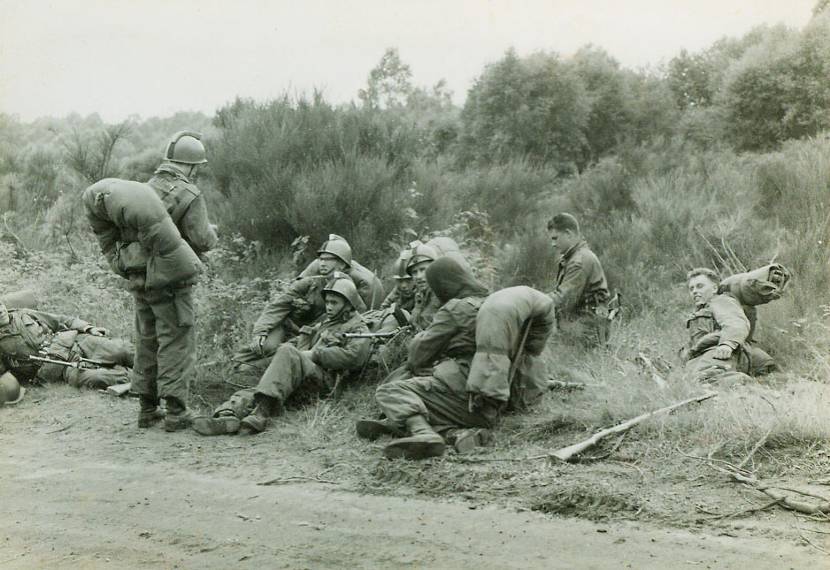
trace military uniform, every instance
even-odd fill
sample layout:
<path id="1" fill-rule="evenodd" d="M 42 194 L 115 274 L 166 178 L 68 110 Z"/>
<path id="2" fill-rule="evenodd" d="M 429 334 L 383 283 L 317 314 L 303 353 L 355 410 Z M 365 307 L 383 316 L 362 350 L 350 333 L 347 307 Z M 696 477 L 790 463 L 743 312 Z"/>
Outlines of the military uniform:
<path id="1" fill-rule="evenodd" d="M 424 289 L 416 291 L 414 305 L 411 314 L 410 322 L 417 330 L 423 330 L 429 327 L 435 314 L 442 305 L 432 290 L 428 287 L 424 287 Z"/>
<path id="2" fill-rule="evenodd" d="M 132 392 L 151 398 L 175 398 L 186 405 L 189 392 L 189 384 L 195 372 L 196 350 L 193 286 L 196 280 L 192 278 L 158 290 L 133 289 L 137 340 Z M 209 221 L 206 206 L 200 190 L 175 168 L 168 165 L 161 165 L 148 182 L 161 200 L 184 240 L 198 256 L 216 246 L 217 235 Z"/>
<path id="3" fill-rule="evenodd" d="M 391 308 L 393 304 L 402 309 L 411 313 L 415 307 L 416 299 L 416 295 L 414 291 L 405 297 L 396 285 L 381 304 L 380 309 L 386 309 Z"/>
<path id="4" fill-rule="evenodd" d="M 434 262 L 428 271 L 454 281 L 438 283 L 439 290 L 435 295 L 437 302 L 442 298 L 449 298 L 435 313 L 430 325 L 412 339 L 409 348 L 407 368 L 415 377 L 391 380 L 379 386 L 376 392 L 376 400 L 391 425 L 403 431 L 408 417 L 423 416 L 436 431 L 444 431 L 457 427 L 491 427 L 496 420 L 498 411 L 493 408 L 469 412 L 466 384 L 470 363 L 476 350 L 475 341 L 476 316 L 487 292 L 475 281 L 470 272 L 448 258 L 443 258 Z M 456 281 L 457 275 L 441 275 L 444 266 L 452 266 L 467 282 L 460 284 Z"/>
<path id="5" fill-rule="evenodd" d="M 339 375 L 347 375 L 362 368 L 368 357 L 370 348 L 370 338 L 343 338 L 342 333 L 366 333 L 368 329 L 358 313 L 344 311 L 332 319 L 326 319 L 314 326 L 308 334 L 301 334 L 297 339 L 297 345 L 286 343 L 280 345 L 255 388 L 238 391 L 229 400 L 218 407 L 214 413 L 215 417 L 231 415 L 241 419 L 253 411 L 255 394 L 259 394 L 273 398 L 283 403 L 298 390 L 319 392 L 332 389 Z M 303 347 L 310 347 L 310 355 L 303 351 Z"/>
<path id="6" fill-rule="evenodd" d="M 566 335 L 578 338 L 589 345 L 604 345 L 608 339 L 609 326 L 607 305 L 610 297 L 605 276 L 601 265 L 597 257 L 588 247 L 585 241 L 580 241 L 564 252 L 559 262 L 555 289 L 549 294 L 554 302 L 559 327 Z"/>
<path id="7" fill-rule="evenodd" d="M 86 321 L 76 318 L 28 309 L 9 309 L 8 322 L 0 326 L 0 374 L 10 370 L 19 380 L 64 381 L 79 387 L 100 388 L 129 381 L 129 369 L 133 362 L 132 348 L 126 341 L 88 334 L 93 327 Z M 76 368 L 28 360 L 31 355 L 69 362 L 78 362 L 81 357 L 106 362 L 107 367 Z"/>
<path id="8" fill-rule="evenodd" d="M 299 278 L 267 305 L 253 326 L 252 337 L 266 336 L 261 353 L 255 351 L 248 347 L 238 350 L 232 359 L 240 372 L 249 372 L 260 373 L 268 364 L 268 358 L 273 355 L 279 346 L 296 335 L 302 326 L 313 325 L 325 312 L 325 304 L 323 290 L 332 277 L 318 275 Z M 342 277 L 343 273 L 337 273 Z"/>
<path id="9" fill-rule="evenodd" d="M 725 294 L 714 295 L 708 303 L 697 307 L 687 321 L 687 327 L 689 334 L 689 343 L 685 351 L 686 358 L 685 373 L 699 381 L 719 380 L 728 375 L 760 374 L 768 371 L 772 364 L 772 358 L 759 348 L 751 346 L 748 341 L 751 329 L 750 322 L 739 302 L 732 296 Z M 714 350 L 721 345 L 727 345 L 733 350 L 730 359 L 717 359 L 713 357 Z"/>

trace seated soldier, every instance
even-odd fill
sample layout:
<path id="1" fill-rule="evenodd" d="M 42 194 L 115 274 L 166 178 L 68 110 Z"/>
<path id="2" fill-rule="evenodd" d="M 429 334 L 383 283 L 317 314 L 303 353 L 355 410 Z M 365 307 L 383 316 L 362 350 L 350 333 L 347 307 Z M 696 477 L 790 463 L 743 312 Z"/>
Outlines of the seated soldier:
<path id="1" fill-rule="evenodd" d="M 355 260 L 351 256 L 351 247 L 346 239 L 336 234 L 329 234 L 327 243 L 341 241 L 349 251 L 349 263 L 344 272 L 348 274 L 354 282 L 359 294 L 367 309 L 378 309 L 384 298 L 385 293 L 383 285 L 380 279 L 370 270 Z M 305 277 L 319 274 L 319 259 L 315 259 L 300 273 L 299 277 Z"/>
<path id="2" fill-rule="evenodd" d="M 570 214 L 563 213 L 555 215 L 548 223 L 547 227 L 553 248 L 560 255 L 555 288 L 549 293 L 554 302 L 559 327 L 563 334 L 592 346 L 602 346 L 607 343 L 609 330 L 608 309 L 609 293 L 603 269 L 596 255 L 590 250 L 581 234 L 577 220 Z"/>
<path id="3" fill-rule="evenodd" d="M 107 338 L 105 329 L 99 328 L 77 318 L 28 309 L 8 309 L 0 303 L 0 374 L 9 370 L 19 381 L 64 381 L 79 387 L 102 388 L 129 381 L 129 369 L 133 363 L 133 348 L 125 341 Z M 45 359 L 55 361 L 50 363 L 39 359 Z"/>
<path id="4" fill-rule="evenodd" d="M 383 302 L 380 308 L 385 309 L 391 308 L 393 304 L 398 307 L 411 313 L 415 305 L 415 284 L 413 278 L 407 271 L 407 265 L 411 255 L 411 250 L 404 250 L 395 263 L 395 274 L 393 275 L 396 285 Z"/>
<path id="5" fill-rule="evenodd" d="M 310 325 L 317 321 L 325 312 L 325 303 L 322 292 L 326 285 L 336 276 L 343 276 L 351 262 L 351 249 L 344 240 L 326 241 L 318 251 L 317 266 L 317 274 L 298 278 L 290 286 L 287 290 L 279 295 L 267 305 L 253 326 L 252 338 L 248 346 L 238 350 L 232 358 L 237 371 L 261 373 L 268 364 L 268 360 L 275 352 L 279 345 L 295 336 L 303 326 Z M 361 312 L 365 306 L 358 297 Z"/>
<path id="6" fill-rule="evenodd" d="M 696 308 L 687 321 L 687 328 L 689 332 L 689 343 L 684 352 L 686 374 L 699 381 L 718 381 L 726 379 L 746 379 L 748 374 L 762 374 L 769 371 L 773 366 L 772 358 L 759 348 L 750 345 L 750 323 L 739 301 L 730 294 L 718 294 L 719 278 L 714 271 L 704 268 L 695 268 L 687 276 L 688 289 Z"/>
<path id="7" fill-rule="evenodd" d="M 234 433 L 242 427 L 253 433 L 263 432 L 270 422 L 270 418 L 280 413 L 286 401 L 299 389 L 318 392 L 333 389 L 341 376 L 361 370 L 368 357 L 370 343 L 368 338 L 346 338 L 343 333 L 364 333 L 369 332 L 356 309 L 360 302 L 356 288 L 351 279 L 337 279 L 322 291 L 325 299 L 325 319 L 313 327 L 304 327 L 295 344 L 287 343 L 280 345 L 256 387 L 236 392 L 229 401 L 219 406 L 211 418 L 195 418 L 193 428 L 202 435 L 216 435 Z"/>
<path id="8" fill-rule="evenodd" d="M 416 459 L 438 456 L 445 452 L 445 440 L 436 432 L 468 427 L 489 428 L 496 422 L 498 410 L 489 406 L 474 406 L 469 404 L 466 384 L 470 363 L 476 350 L 475 343 L 476 315 L 488 292 L 486 288 L 476 280 L 470 271 L 451 258 L 444 257 L 433 261 L 426 271 L 426 280 L 441 304 L 430 325 L 414 337 L 409 346 L 408 367 L 416 376 L 391 381 L 380 385 L 376 392 L 376 400 L 387 419 L 381 420 L 361 420 L 357 425 L 357 435 L 372 440 L 383 434 L 407 436 L 393 441 L 384 448 L 384 455 L 389 458 L 402 457 Z"/>
<path id="9" fill-rule="evenodd" d="M 429 326 L 435 313 L 442 304 L 427 284 L 426 272 L 431 263 L 439 257 L 435 249 L 419 242 L 414 242 L 406 266 L 406 272 L 412 277 L 415 288 L 415 299 L 410 321 L 417 330 L 423 330 Z"/>

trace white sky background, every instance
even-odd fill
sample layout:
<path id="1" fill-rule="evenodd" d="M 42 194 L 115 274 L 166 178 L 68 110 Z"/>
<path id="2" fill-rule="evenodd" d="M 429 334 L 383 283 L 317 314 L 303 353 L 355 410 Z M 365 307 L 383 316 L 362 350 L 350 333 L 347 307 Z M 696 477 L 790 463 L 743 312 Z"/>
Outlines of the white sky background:
<path id="1" fill-rule="evenodd" d="M 237 95 L 262 100 L 276 97 L 288 90 L 295 93 L 321 88 L 329 100 L 338 103 L 356 99 L 357 92 L 387 47 L 398 47 L 402 60 L 411 66 L 416 85 L 431 85 L 445 77 L 459 104 L 485 64 L 499 59 L 511 45 L 522 55 L 541 49 L 567 55 L 589 42 L 603 48 L 626 67 L 634 68 L 666 62 L 683 48 L 696 52 L 724 36 L 740 36 L 756 25 L 782 23 L 799 29 L 807 23 L 816 0 L 296 0 L 0 0 L 0 110 L 30 121 L 37 116 L 99 113 L 105 121 L 119 121 L 130 115 L 167 116 L 183 109 L 211 113 Z"/>

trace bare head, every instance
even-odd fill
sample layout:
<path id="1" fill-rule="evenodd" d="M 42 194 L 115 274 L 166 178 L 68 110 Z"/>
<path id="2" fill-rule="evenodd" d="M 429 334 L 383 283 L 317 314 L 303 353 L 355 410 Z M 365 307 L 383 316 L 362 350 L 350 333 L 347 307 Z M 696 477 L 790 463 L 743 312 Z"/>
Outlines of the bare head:
<path id="1" fill-rule="evenodd" d="M 696 268 L 687 273 L 687 284 L 690 295 L 696 306 L 706 305 L 717 292 L 720 279 L 716 272 L 707 268 Z"/>

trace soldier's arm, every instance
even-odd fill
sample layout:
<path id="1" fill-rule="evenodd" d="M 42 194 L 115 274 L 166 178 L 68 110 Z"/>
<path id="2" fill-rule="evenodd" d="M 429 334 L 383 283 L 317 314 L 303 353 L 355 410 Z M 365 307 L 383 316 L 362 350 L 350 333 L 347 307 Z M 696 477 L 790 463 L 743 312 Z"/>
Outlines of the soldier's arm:
<path id="1" fill-rule="evenodd" d="M 218 240 L 216 232 L 213 226 L 209 221 L 207 209 L 204 197 L 200 194 L 191 202 L 180 223 L 183 236 L 197 254 L 201 254 L 214 248 Z"/>
<path id="2" fill-rule="evenodd" d="M 429 366 L 441 356 L 449 342 L 458 331 L 459 327 L 449 308 L 445 305 L 434 314 L 432 322 L 426 329 L 416 335 L 410 342 L 408 353 L 408 366 L 410 370 L 417 370 Z"/>
<path id="3" fill-rule="evenodd" d="M 733 350 L 746 341 L 749 334 L 750 328 L 749 322 L 743 310 L 738 302 L 729 296 L 723 295 L 717 295 L 710 302 L 710 307 L 713 313 L 714 318 L 721 327 L 720 334 L 720 345 L 724 345 L 728 346 Z"/>
<path id="4" fill-rule="evenodd" d="M 371 339 L 367 338 L 344 338 L 335 343 L 328 343 L 324 336 L 311 350 L 311 360 L 327 370 L 347 370 L 360 368 L 365 363 L 370 351 Z M 365 333 L 369 331 L 364 323 L 358 326 L 346 331 L 352 333 Z"/>
<path id="5" fill-rule="evenodd" d="M 91 324 L 79 318 L 63 315 L 28 309 L 23 310 L 40 323 L 53 331 L 61 331 L 72 330 L 84 332 L 92 328 Z"/>
<path id="6" fill-rule="evenodd" d="M 582 259 L 574 258 L 567 263 L 564 270 L 565 272 L 560 284 L 550 295 L 554 302 L 555 307 L 558 312 L 567 312 L 575 309 L 587 285 L 589 273 L 584 266 Z"/>
<path id="7" fill-rule="evenodd" d="M 392 290 L 386 297 L 382 303 L 379 308 L 384 309 L 391 307 L 391 305 L 397 301 L 397 286 L 392 289 Z"/>
<path id="8" fill-rule="evenodd" d="M 125 273 L 120 270 L 116 262 L 116 246 L 121 234 L 119 228 L 109 221 L 99 217 L 91 211 L 87 210 L 87 218 L 99 244 L 99 246 L 109 265 L 112 270 L 123 277 L 127 277 Z"/>
<path id="9" fill-rule="evenodd" d="M 304 298 L 311 284 L 311 279 L 300 279 L 291 284 L 288 290 L 280 294 L 273 300 L 268 303 L 253 326 L 252 335 L 254 337 L 267 335 L 273 330 L 282 325 L 285 319 L 289 317 L 293 309 L 295 301 L 299 298 Z"/>

